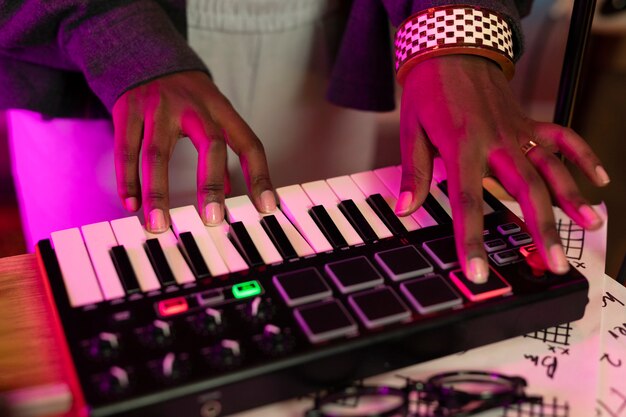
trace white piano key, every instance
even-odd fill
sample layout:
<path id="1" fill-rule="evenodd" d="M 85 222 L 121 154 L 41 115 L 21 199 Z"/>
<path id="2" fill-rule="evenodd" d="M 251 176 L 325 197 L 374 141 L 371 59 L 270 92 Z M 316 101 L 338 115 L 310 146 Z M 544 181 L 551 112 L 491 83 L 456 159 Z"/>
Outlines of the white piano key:
<path id="1" fill-rule="evenodd" d="M 178 241 L 172 230 L 169 229 L 162 233 L 154 234 L 144 230 L 147 239 L 157 238 L 165 256 L 167 262 L 177 283 L 179 284 L 183 284 L 195 281 L 195 278 L 178 247 Z"/>
<path id="2" fill-rule="evenodd" d="M 352 179 L 366 196 L 370 196 L 376 194 L 380 194 L 394 212 L 397 203 L 397 199 L 372 170 L 358 173 L 350 175 Z M 411 216 L 407 216 L 403 217 L 397 217 L 408 231 L 418 230 L 420 227 L 419 223 Z"/>
<path id="3" fill-rule="evenodd" d="M 83 238 L 102 291 L 105 300 L 109 300 L 125 296 L 125 292 L 114 265 L 110 253 L 110 249 L 118 244 L 110 225 L 107 221 L 98 223 L 81 226 Z"/>
<path id="4" fill-rule="evenodd" d="M 391 232 L 368 204 L 365 199 L 365 196 L 349 176 L 341 176 L 328 179 L 326 181 L 330 186 L 340 200 L 352 200 L 370 225 L 378 237 L 379 238 L 385 238 L 393 236 Z"/>
<path id="5" fill-rule="evenodd" d="M 268 214 L 262 214 L 263 217 L 271 215 L 273 214 L 299 257 L 303 257 L 315 254 L 315 252 L 311 246 L 307 242 L 280 209 Z"/>
<path id="6" fill-rule="evenodd" d="M 433 180 L 431 187 L 431 193 L 433 196 L 439 203 L 442 207 L 448 214 L 452 218 L 452 211 L 449 198 L 436 184 Z M 493 212 L 493 209 L 488 205 L 486 201 L 482 200 L 482 209 L 483 215 L 485 215 Z M 448 192 L 449 194 L 449 187 Z"/>
<path id="7" fill-rule="evenodd" d="M 350 246 L 364 243 L 362 239 L 343 214 L 338 207 L 340 201 L 327 183 L 322 180 L 300 184 L 314 205 L 323 205 L 329 216 L 348 244 Z"/>
<path id="8" fill-rule="evenodd" d="M 242 222 L 251 239 L 265 264 L 271 264 L 278 263 L 284 260 L 265 231 L 260 223 L 261 216 L 247 195 L 237 196 L 239 197 L 226 198 L 225 203 L 228 219 L 231 224 L 238 221 Z"/>
<path id="9" fill-rule="evenodd" d="M 229 269 L 221 256 L 220 251 L 215 243 L 207 231 L 195 207 L 190 205 L 172 209 L 170 211 L 170 217 L 172 221 L 172 226 L 174 231 L 177 236 L 182 233 L 187 232 L 191 233 L 212 276 L 224 275 L 228 273 Z"/>
<path id="10" fill-rule="evenodd" d="M 483 200 L 482 208 L 483 210 L 483 215 L 486 215 L 494 212 L 494 210 L 487 202 Z"/>
<path id="11" fill-rule="evenodd" d="M 437 201 L 450 217 L 452 218 L 452 211 L 449 200 L 447 196 L 437 185 L 436 181 L 432 181 L 430 189 L 430 193 Z"/>
<path id="12" fill-rule="evenodd" d="M 279 197 L 281 210 L 298 230 L 316 253 L 331 251 L 332 247 L 321 231 L 319 229 L 313 220 L 308 211 L 313 205 L 312 203 L 300 185 L 293 185 L 277 188 L 276 192 Z"/>
<path id="13" fill-rule="evenodd" d="M 401 167 L 397 166 L 392 166 L 373 170 L 374 172 L 392 194 L 394 197 L 398 198 L 401 184 Z M 411 215 L 418 223 L 422 227 L 426 227 L 433 226 L 438 224 L 430 214 L 422 207 L 420 207 L 413 213 Z"/>
<path id="14" fill-rule="evenodd" d="M 215 243 L 218 250 L 222 258 L 226 264 L 230 272 L 237 272 L 246 270 L 249 268 L 245 261 L 229 239 L 228 234 L 230 227 L 226 221 L 222 221 L 219 225 L 213 226 L 205 226 L 205 228 Z"/>
<path id="15" fill-rule="evenodd" d="M 436 157 L 433 162 L 433 180 L 438 183 L 447 180 L 447 173 L 443 161 L 440 157 Z M 494 211 L 483 199 L 483 215 L 485 215 L 493 212 Z"/>
<path id="16" fill-rule="evenodd" d="M 134 216 L 111 221 L 111 226 L 119 245 L 123 245 L 126 251 L 140 287 L 143 292 L 153 291 L 160 288 L 160 283 L 144 248 L 146 237 L 143 227 L 138 218 Z"/>
<path id="17" fill-rule="evenodd" d="M 103 301 L 103 296 L 80 232 L 78 228 L 73 228 L 51 233 L 51 237 L 59 264 L 63 279 L 71 307 L 78 307 Z"/>
<path id="18" fill-rule="evenodd" d="M 439 157 L 435 157 L 433 161 L 433 180 L 439 183 L 447 179 L 447 174 L 443 160 Z"/>

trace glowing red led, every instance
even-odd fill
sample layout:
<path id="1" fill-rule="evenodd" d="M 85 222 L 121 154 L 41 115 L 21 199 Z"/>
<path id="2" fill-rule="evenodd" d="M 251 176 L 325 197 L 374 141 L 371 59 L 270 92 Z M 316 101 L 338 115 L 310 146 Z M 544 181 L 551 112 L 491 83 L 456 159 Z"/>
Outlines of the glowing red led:
<path id="1" fill-rule="evenodd" d="M 188 305 L 187 300 L 183 297 L 177 297 L 169 299 L 160 301 L 157 308 L 160 315 L 164 317 L 179 314 L 184 312 L 188 310 Z"/>

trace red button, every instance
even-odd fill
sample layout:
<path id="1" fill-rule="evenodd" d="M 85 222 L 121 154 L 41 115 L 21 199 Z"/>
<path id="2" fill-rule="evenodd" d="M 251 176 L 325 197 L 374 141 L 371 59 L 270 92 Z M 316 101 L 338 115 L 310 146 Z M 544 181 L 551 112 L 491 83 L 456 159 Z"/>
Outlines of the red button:
<path id="1" fill-rule="evenodd" d="M 526 263 L 530 266 L 532 273 L 535 277 L 542 277 L 549 268 L 548 267 L 538 252 L 531 252 L 526 259 Z"/>
<path id="2" fill-rule="evenodd" d="M 519 249 L 521 254 L 526 258 L 528 258 L 529 255 L 537 252 L 537 248 L 535 244 L 533 243 L 531 244 L 530 244 L 523 246 Z"/>
<path id="3" fill-rule="evenodd" d="M 157 308 L 160 315 L 164 317 L 182 313 L 188 310 L 188 305 L 187 300 L 183 297 L 174 298 L 160 301 Z"/>
<path id="4" fill-rule="evenodd" d="M 520 248 L 520 253 L 524 256 L 527 263 L 531 269 L 533 276 L 538 277 L 542 277 L 549 268 L 548 267 L 539 253 L 535 244 L 530 244 Z"/>

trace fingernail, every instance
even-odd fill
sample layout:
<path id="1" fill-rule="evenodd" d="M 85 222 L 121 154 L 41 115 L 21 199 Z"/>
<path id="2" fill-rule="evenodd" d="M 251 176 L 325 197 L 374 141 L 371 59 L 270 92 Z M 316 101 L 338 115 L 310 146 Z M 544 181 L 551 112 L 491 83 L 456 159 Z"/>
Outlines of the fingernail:
<path id="1" fill-rule="evenodd" d="M 553 244 L 549 249 L 549 256 L 550 268 L 553 272 L 558 274 L 562 274 L 566 273 L 569 269 L 569 265 L 562 247 L 560 244 Z"/>
<path id="2" fill-rule="evenodd" d="M 124 200 L 124 203 L 126 210 L 133 212 L 138 210 L 139 207 L 138 203 L 138 199 L 135 197 L 129 197 Z"/>
<path id="3" fill-rule="evenodd" d="M 205 220 L 208 225 L 216 225 L 220 224 L 223 220 L 222 207 L 220 203 L 216 202 L 211 202 L 205 206 Z"/>
<path id="4" fill-rule="evenodd" d="M 585 226 L 591 228 L 596 228 L 602 224 L 602 220 L 592 207 L 588 205 L 583 205 L 578 208 L 579 213 L 583 218 L 585 222 Z"/>
<path id="5" fill-rule="evenodd" d="M 149 221 L 151 232 L 162 232 L 166 230 L 165 216 L 162 209 L 152 209 L 149 214 Z"/>
<path id="6" fill-rule="evenodd" d="M 395 213 L 399 215 L 406 214 L 406 212 L 408 212 L 410 205 L 412 201 L 412 193 L 408 191 L 405 191 L 400 193 L 396 206 L 395 211 Z"/>
<path id="7" fill-rule="evenodd" d="M 481 284 L 487 282 L 488 277 L 489 273 L 487 264 L 483 259 L 479 257 L 475 257 L 468 261 L 468 279 L 473 282 L 477 284 Z"/>
<path id="8" fill-rule="evenodd" d="M 273 212 L 276 208 L 276 202 L 275 197 L 273 191 L 269 190 L 266 190 L 261 193 L 260 198 L 261 204 L 261 208 L 265 213 L 269 213 Z"/>
<path id="9" fill-rule="evenodd" d="M 597 165 L 595 169 L 596 174 L 599 179 L 600 179 L 601 183 L 605 185 L 609 183 L 610 179 L 607 173 L 604 168 L 600 165 Z"/>

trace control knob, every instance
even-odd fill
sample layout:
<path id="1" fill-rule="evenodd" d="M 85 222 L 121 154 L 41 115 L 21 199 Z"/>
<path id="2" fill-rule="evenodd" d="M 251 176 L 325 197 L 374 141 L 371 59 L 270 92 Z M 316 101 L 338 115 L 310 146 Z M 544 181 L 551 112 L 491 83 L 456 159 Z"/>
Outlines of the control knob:
<path id="1" fill-rule="evenodd" d="M 167 383 L 179 381 L 188 377 L 191 372 L 191 364 L 189 354 L 185 353 L 179 353 L 169 352 L 160 359 L 149 363 L 149 367 L 155 377 L 160 380 Z"/>
<path id="2" fill-rule="evenodd" d="M 242 352 L 240 344 L 237 340 L 228 339 L 224 339 L 217 344 L 205 350 L 205 354 L 211 367 L 221 370 L 230 369 L 240 365 L 242 360 Z"/>
<path id="3" fill-rule="evenodd" d="M 256 297 L 243 307 L 243 316 L 244 320 L 254 325 L 265 324 L 273 318 L 276 312 L 276 307 L 271 300 L 272 299 L 266 298 Z"/>
<path id="4" fill-rule="evenodd" d="M 96 375 L 94 379 L 96 387 L 100 394 L 106 397 L 115 397 L 126 393 L 130 388 L 130 379 L 128 371 L 125 368 L 114 366 L 107 371 L 101 374 Z"/>
<path id="5" fill-rule="evenodd" d="M 222 333 L 226 325 L 226 324 L 222 311 L 212 308 L 208 308 L 196 315 L 189 316 L 187 320 L 193 331 L 200 336 L 212 336 Z"/>
<path id="6" fill-rule="evenodd" d="M 83 341 L 82 345 L 88 358 L 97 361 L 108 361 L 116 358 L 119 356 L 120 348 L 119 338 L 117 334 L 108 332 L 100 332 L 98 335 L 87 340 Z"/>
<path id="7" fill-rule="evenodd" d="M 257 342 L 260 349 L 266 354 L 272 356 L 276 356 L 290 352 L 293 348 L 295 344 L 295 339 L 289 328 L 281 328 L 272 324 L 268 324 L 264 326 L 263 333 L 257 336 Z"/>
<path id="8" fill-rule="evenodd" d="M 151 348 L 164 348 L 169 346 L 172 344 L 174 336 L 173 329 L 170 323 L 162 320 L 154 320 L 153 322 L 146 326 L 138 328 L 136 332 L 140 342 L 145 346 Z"/>

